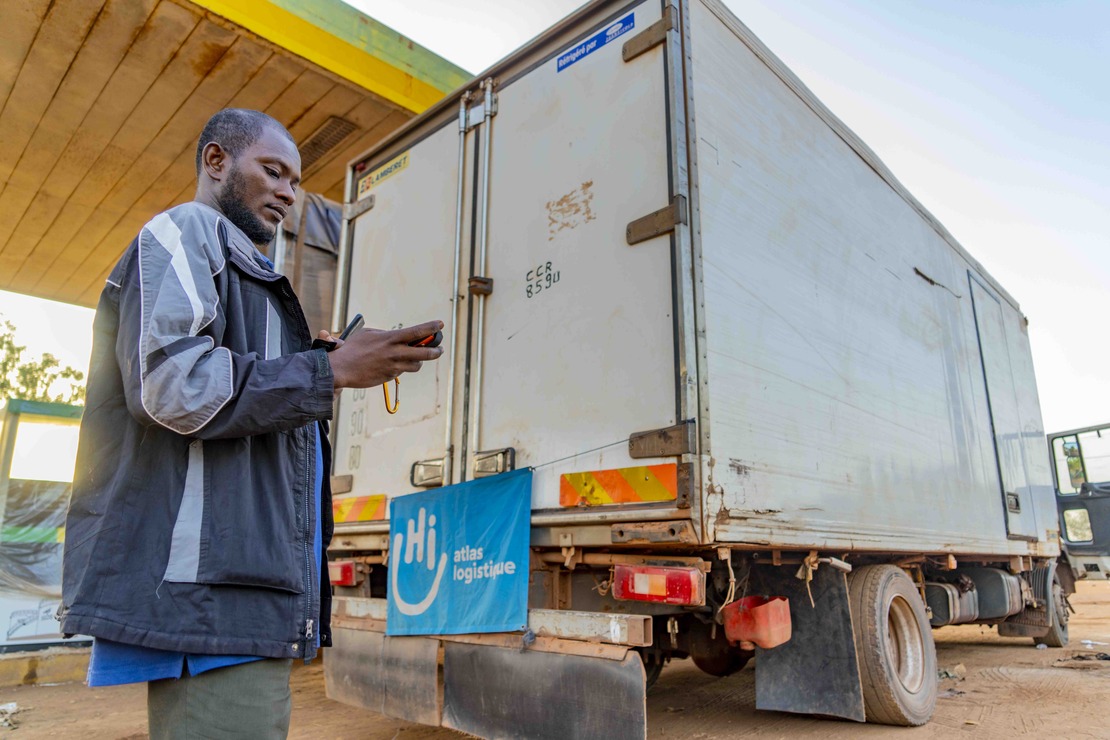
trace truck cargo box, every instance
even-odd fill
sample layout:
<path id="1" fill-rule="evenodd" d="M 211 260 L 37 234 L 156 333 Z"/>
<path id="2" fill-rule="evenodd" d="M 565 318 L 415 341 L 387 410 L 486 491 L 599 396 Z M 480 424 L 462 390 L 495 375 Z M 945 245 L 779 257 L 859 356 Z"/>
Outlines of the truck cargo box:
<path id="1" fill-rule="evenodd" d="M 594 4 L 545 34 L 351 164 L 338 324 L 357 311 L 382 328 L 442 317 L 450 353 L 418 375 L 404 377 L 400 413 L 388 416 L 378 391 L 347 392 L 339 400 L 335 472 L 361 530 L 388 511 L 385 502 L 427 484 L 458 482 L 511 465 L 535 467 L 535 524 L 673 521 L 698 542 L 891 551 L 1055 555 L 1058 531 L 1026 324 L 1017 304 L 833 114 L 718 1 L 701 0 L 680 8 L 655 2 Z"/>

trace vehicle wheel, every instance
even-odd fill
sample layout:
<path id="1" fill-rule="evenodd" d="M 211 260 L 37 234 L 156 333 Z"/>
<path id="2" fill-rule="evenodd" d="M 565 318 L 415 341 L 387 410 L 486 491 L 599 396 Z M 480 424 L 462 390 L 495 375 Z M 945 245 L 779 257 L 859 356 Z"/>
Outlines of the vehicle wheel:
<path id="1" fill-rule="evenodd" d="M 1035 644 L 1043 643 L 1050 647 L 1061 648 L 1067 645 L 1069 638 L 1068 630 L 1069 608 L 1067 597 L 1060 578 L 1057 566 L 1054 572 L 1050 590 L 1051 594 L 1051 600 L 1048 606 L 1051 625 L 1050 629 L 1043 637 L 1033 639 Z"/>
<path id="2" fill-rule="evenodd" d="M 645 691 L 651 689 L 658 679 L 664 666 L 665 660 L 659 652 L 655 651 L 639 653 L 645 670 Z"/>
<path id="3" fill-rule="evenodd" d="M 872 565 L 859 568 L 849 575 L 849 597 L 867 720 L 876 723 L 904 726 L 917 726 L 926 723 L 934 713 L 937 696 L 937 675 L 935 646 L 929 621 L 919 592 L 905 572 L 893 565 Z"/>
<path id="4" fill-rule="evenodd" d="M 696 666 L 707 674 L 720 677 L 728 676 L 742 669 L 754 653 L 750 651 L 742 651 L 736 646 L 729 643 L 722 626 L 716 626 L 695 622 L 689 625 L 685 631 L 686 641 L 686 650 Z"/>
<path id="5" fill-rule="evenodd" d="M 691 659 L 700 670 L 712 676 L 723 677 L 731 675 L 741 670 L 749 661 L 751 654 L 734 650 L 728 653 L 719 653 L 712 655 L 705 655 L 691 654 Z"/>

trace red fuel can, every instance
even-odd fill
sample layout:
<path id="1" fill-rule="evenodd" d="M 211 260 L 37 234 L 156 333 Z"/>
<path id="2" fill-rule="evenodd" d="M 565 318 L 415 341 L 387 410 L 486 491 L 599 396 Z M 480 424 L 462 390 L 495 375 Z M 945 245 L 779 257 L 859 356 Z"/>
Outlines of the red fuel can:
<path id="1" fill-rule="evenodd" d="M 778 596 L 768 597 L 755 595 L 742 598 L 723 607 L 724 626 L 727 638 L 731 642 L 750 643 L 765 649 L 775 647 L 789 641 L 791 637 L 791 622 L 788 598 Z"/>

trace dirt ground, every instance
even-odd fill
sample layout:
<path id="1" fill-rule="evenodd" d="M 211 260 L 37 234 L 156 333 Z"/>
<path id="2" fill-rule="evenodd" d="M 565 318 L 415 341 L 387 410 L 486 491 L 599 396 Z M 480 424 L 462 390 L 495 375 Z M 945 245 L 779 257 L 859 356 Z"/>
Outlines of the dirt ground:
<path id="1" fill-rule="evenodd" d="M 936 632 L 939 668 L 966 675 L 963 680 L 943 679 L 940 684 L 941 695 L 934 720 L 923 728 L 902 729 L 755 711 L 754 667 L 727 678 L 714 678 L 700 672 L 687 660 L 670 664 L 648 695 L 649 737 L 703 740 L 749 736 L 838 739 L 859 738 L 1009 738 L 1027 736 L 1062 738 L 1110 738 L 1110 662 L 1074 660 L 1076 655 L 1110 651 L 1110 583 L 1082 583 L 1072 602 L 1078 613 L 1072 617 L 1069 648 L 1036 650 L 1028 640 L 998 637 L 995 631 L 975 626 L 945 628 Z M 145 687 L 135 686 L 89 689 L 79 684 L 0 689 L 0 705 L 17 701 L 19 726 L 15 730 L 0 729 L 0 737 L 13 740 L 54 737 L 112 740 L 146 738 Z M 319 664 L 295 669 L 292 682 L 294 702 L 290 738 L 301 739 L 433 740 L 465 737 L 452 731 L 410 724 L 332 702 L 324 696 L 322 669 Z"/>

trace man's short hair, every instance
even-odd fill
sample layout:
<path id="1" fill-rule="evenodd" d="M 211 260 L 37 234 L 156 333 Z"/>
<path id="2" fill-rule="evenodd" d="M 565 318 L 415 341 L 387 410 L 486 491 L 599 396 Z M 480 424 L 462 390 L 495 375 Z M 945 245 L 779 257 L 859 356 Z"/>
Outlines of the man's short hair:
<path id="1" fill-rule="evenodd" d="M 196 168 L 198 177 L 201 171 L 203 151 L 206 145 L 211 142 L 216 142 L 233 157 L 237 157 L 259 139 L 267 126 L 271 127 L 285 136 L 288 140 L 296 145 L 292 136 L 282 124 L 267 114 L 255 110 L 228 108 L 219 111 L 209 119 L 199 137 L 196 152 Z"/>

